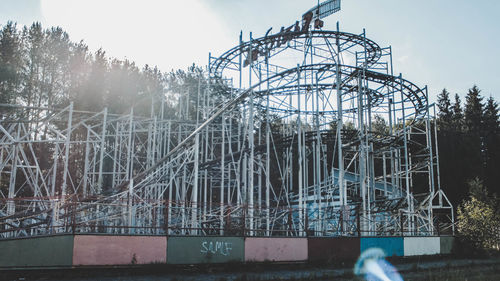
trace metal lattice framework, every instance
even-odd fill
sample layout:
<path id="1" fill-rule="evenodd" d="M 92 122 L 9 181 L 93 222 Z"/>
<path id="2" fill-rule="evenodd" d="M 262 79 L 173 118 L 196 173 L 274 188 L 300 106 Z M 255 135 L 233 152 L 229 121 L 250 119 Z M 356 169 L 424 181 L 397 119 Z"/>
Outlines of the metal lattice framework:
<path id="1" fill-rule="evenodd" d="M 0 121 L 0 237 L 37 235 L 64 232 L 86 232 L 185 235 L 320 236 L 377 235 L 433 235 L 453 230 L 453 209 L 440 187 L 436 132 L 426 90 L 393 73 L 391 48 L 382 48 L 363 34 L 334 31 L 311 30 L 307 27 L 243 41 L 240 34 L 240 44 L 217 58 L 210 57 L 207 78 L 210 87 L 197 93 L 197 120 L 190 120 L 189 105 L 178 102 L 177 120 L 163 118 L 165 100 L 162 96 L 153 102 L 162 106 L 148 118 L 126 115 L 75 111 L 72 105 L 62 110 L 6 105 L 0 107 L 7 113 Z M 376 126 L 382 119 L 388 126 Z M 223 95 L 225 99 L 212 98 Z"/>

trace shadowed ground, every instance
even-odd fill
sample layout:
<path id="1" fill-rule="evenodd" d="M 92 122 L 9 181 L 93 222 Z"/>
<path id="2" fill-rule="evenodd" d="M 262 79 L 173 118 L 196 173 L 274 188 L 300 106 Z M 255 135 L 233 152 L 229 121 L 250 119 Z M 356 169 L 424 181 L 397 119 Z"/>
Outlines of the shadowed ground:
<path id="1" fill-rule="evenodd" d="M 194 281 L 260 281 L 289 280 L 293 281 L 312 280 L 363 280 L 358 277 L 354 276 L 352 272 L 351 261 L 334 265 L 317 265 L 300 263 L 294 264 L 255 264 L 245 265 L 231 264 L 204 266 L 175 266 L 155 265 L 130 268 L 102 268 L 82 269 L 14 271 L 0 271 L 1 280 L 36 280 L 85 281 L 144 281 L 148 280 L 169 281 L 189 280 Z M 418 258 L 404 259 L 400 258 L 392 260 L 406 281 L 433 280 L 440 281 L 447 280 L 451 281 L 460 280 L 500 280 L 500 257 L 485 259 L 441 259 L 434 257 L 424 260 Z"/>

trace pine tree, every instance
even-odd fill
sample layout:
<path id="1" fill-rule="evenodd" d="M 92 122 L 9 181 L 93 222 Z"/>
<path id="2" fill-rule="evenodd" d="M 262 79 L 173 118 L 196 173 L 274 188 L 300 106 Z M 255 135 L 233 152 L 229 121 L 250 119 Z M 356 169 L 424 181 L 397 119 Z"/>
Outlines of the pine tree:
<path id="1" fill-rule="evenodd" d="M 14 102 L 19 93 L 21 84 L 21 78 L 23 64 L 22 59 L 23 52 L 22 47 L 22 39 L 17 29 L 17 25 L 12 22 L 8 22 L 2 29 L 0 32 L 0 103 L 9 103 Z"/>
<path id="2" fill-rule="evenodd" d="M 455 94 L 455 103 L 453 104 L 452 111 L 452 128 L 453 130 L 458 132 L 462 131 L 463 127 L 463 112 L 461 106 L 461 102 L 460 98 L 458 94 Z"/>
<path id="3" fill-rule="evenodd" d="M 36 22 L 29 27 L 24 27 L 23 32 L 23 36 L 25 44 L 24 46 L 26 53 L 24 65 L 25 65 L 23 97 L 25 104 L 32 106 L 41 106 L 46 104 L 44 94 L 43 77 L 45 77 L 46 67 L 44 63 L 45 49 L 45 34 L 40 23 Z"/>
<path id="4" fill-rule="evenodd" d="M 484 106 L 482 103 L 482 99 L 483 99 L 480 95 L 480 91 L 475 84 L 469 91 L 466 97 L 466 101 L 464 113 L 464 118 L 465 128 L 467 132 L 480 135 L 478 134 L 482 131 L 483 111 Z"/>
<path id="5" fill-rule="evenodd" d="M 485 184 L 492 193 L 500 194 L 500 174 L 498 170 L 500 166 L 500 130 L 499 109 L 497 104 L 491 96 L 487 101 L 484 113 L 484 131 L 485 163 Z"/>
<path id="6" fill-rule="evenodd" d="M 47 67 L 43 83 L 48 106 L 53 107 L 61 107 L 65 104 L 67 104 L 69 99 L 68 94 L 68 81 L 70 53 L 71 44 L 67 33 L 59 27 L 52 27 L 52 28 L 45 30 L 44 63 Z"/>
<path id="7" fill-rule="evenodd" d="M 485 134 L 488 135 L 492 135 L 500 134 L 500 127 L 499 112 L 498 103 L 490 96 L 488 100 L 487 101 L 484 112 L 484 126 Z"/>
<path id="8" fill-rule="evenodd" d="M 438 96 L 438 102 L 437 107 L 438 105 L 439 113 L 438 112 L 439 121 L 438 119 L 440 129 L 448 130 L 451 128 L 452 124 L 452 120 L 453 114 L 449 97 L 449 92 L 445 89 L 443 89 L 441 93 Z"/>
<path id="9" fill-rule="evenodd" d="M 84 84 L 84 88 L 85 90 L 83 94 L 77 97 L 75 104 L 76 107 L 82 109 L 86 110 L 99 111 L 105 107 L 104 100 L 107 95 L 107 91 L 108 69 L 108 60 L 105 55 L 105 51 L 99 48 L 95 53 L 91 59 L 90 66 L 89 78 Z"/>
<path id="10" fill-rule="evenodd" d="M 139 83 L 140 79 L 140 74 L 139 70 L 135 64 L 127 59 L 123 60 L 113 59 L 110 64 L 108 86 L 108 95 L 106 98 L 106 103 L 110 111 L 111 112 L 121 114 L 129 114 L 131 107 L 135 106 L 140 97 Z M 134 113 L 143 114 L 143 112 L 139 112 L 135 109 Z"/>
<path id="11" fill-rule="evenodd" d="M 99 110 L 101 105 L 93 107 L 88 106 L 90 96 L 87 96 L 87 89 L 89 81 L 90 73 L 92 69 L 92 57 L 88 50 L 88 46 L 82 41 L 78 43 L 72 43 L 71 49 L 71 53 L 69 61 L 69 71 L 68 75 L 69 91 L 68 96 L 74 103 L 74 108 L 82 110 Z"/>
<path id="12" fill-rule="evenodd" d="M 482 98 L 480 95 L 480 91 L 475 85 L 467 92 L 464 114 L 464 129 L 466 133 L 463 137 L 467 149 L 463 155 L 460 155 L 469 166 L 468 172 L 470 176 L 469 178 L 478 177 L 483 181 L 485 178 L 485 166 L 486 158 L 483 134 L 483 110 L 484 106 L 482 102 Z"/>

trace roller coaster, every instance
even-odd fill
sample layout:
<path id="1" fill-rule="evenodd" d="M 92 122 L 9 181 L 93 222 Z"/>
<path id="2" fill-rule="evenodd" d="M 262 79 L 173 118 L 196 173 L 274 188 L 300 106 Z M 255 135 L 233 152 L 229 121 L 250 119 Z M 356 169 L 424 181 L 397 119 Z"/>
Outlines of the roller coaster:
<path id="1" fill-rule="evenodd" d="M 109 114 L 106 109 L 100 112 L 75 111 L 72 104 L 63 109 L 0 105 L 8 113 L 0 118 L 0 237 L 14 237 L 68 233 L 88 233 L 168 235 L 315 236 L 364 236 L 435 235 L 454 232 L 453 208 L 441 188 L 439 178 L 439 162 L 434 105 L 429 104 L 427 88 L 421 88 L 393 72 L 392 47 L 382 47 L 366 37 L 366 31 L 356 34 L 339 31 L 324 31 L 322 18 L 340 10 L 340 0 L 322 2 L 302 16 L 302 20 L 272 35 L 270 29 L 263 37 L 244 40 L 241 33 L 239 44 L 218 57 L 210 57 L 204 86 L 187 95 L 196 96 L 195 110 L 189 101 L 178 100 L 176 119 L 164 118 L 167 95 L 154 99 L 150 118 L 135 116 L 133 110 L 127 115 Z"/>

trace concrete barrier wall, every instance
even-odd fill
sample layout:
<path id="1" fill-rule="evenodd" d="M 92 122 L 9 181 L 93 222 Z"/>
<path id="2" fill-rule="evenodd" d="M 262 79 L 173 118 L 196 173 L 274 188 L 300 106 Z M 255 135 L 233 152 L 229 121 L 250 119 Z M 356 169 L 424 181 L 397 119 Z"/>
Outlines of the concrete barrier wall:
<path id="1" fill-rule="evenodd" d="M 451 236 L 443 236 L 441 237 L 440 238 L 440 253 L 443 254 L 451 254 L 453 249 L 454 240 L 455 238 Z"/>
<path id="2" fill-rule="evenodd" d="M 158 236 L 119 236 L 97 235 L 76 235 L 74 239 L 73 261 L 73 265 L 77 266 L 100 265 L 116 265 L 139 264 L 162 263 L 166 263 L 167 243 L 167 238 Z"/>
<path id="3" fill-rule="evenodd" d="M 161 236 L 65 235 L 55 236 L 0 240 L 0 268 L 54 267 L 143 264 L 155 263 L 188 264 L 264 261 L 276 262 L 291 261 L 321 261 L 355 259 L 366 249 L 375 247 L 383 249 L 387 256 L 405 256 L 447 254 L 452 252 L 454 237 L 449 236 L 439 237 L 366 237 L 360 238 L 334 237 L 330 238 L 322 237 L 301 238 L 221 237 L 168 237 L 168 248 L 167 237 Z"/>
<path id="4" fill-rule="evenodd" d="M 352 260 L 358 258 L 360 254 L 360 238 L 352 237 L 319 237 L 315 238 L 308 238 L 308 253 L 310 261 L 330 261 L 348 259 Z"/>
<path id="5" fill-rule="evenodd" d="M 25 238 L 9 240 L 4 240 L 0 241 L 0 268 L 27 267 L 72 267 L 73 243 L 73 235 L 65 235 L 63 236 L 40 237 L 34 238 Z"/>
<path id="6" fill-rule="evenodd" d="M 404 256 L 430 255 L 440 254 L 440 237 L 404 237 Z"/>
<path id="7" fill-rule="evenodd" d="M 253 262 L 276 261 L 306 261 L 308 258 L 308 247 L 307 238 L 245 238 L 245 261 Z"/>
<path id="8" fill-rule="evenodd" d="M 361 252 L 362 252 L 370 248 L 379 248 L 383 250 L 387 256 L 404 256 L 404 243 L 402 237 L 367 237 L 365 238 L 361 238 L 360 248 Z"/>
<path id="9" fill-rule="evenodd" d="M 245 247 L 244 238 L 238 237 L 168 237 L 167 264 L 189 264 L 212 263 L 239 262 L 244 262 L 244 251 Z"/>

